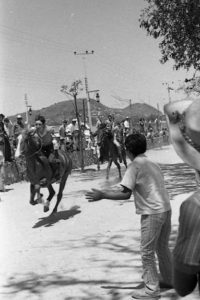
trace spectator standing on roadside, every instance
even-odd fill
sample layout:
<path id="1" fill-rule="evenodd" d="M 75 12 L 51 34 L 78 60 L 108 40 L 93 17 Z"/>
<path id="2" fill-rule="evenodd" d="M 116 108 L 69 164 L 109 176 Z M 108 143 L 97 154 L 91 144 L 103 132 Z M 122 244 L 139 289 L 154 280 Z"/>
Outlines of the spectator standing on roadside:
<path id="1" fill-rule="evenodd" d="M 124 122 L 124 132 L 125 138 L 130 132 L 130 118 L 127 116 Z"/>
<path id="2" fill-rule="evenodd" d="M 59 132 L 60 138 L 65 138 L 66 136 L 66 132 L 68 121 L 65 119 L 64 119 L 61 126 L 59 128 Z"/>
<path id="3" fill-rule="evenodd" d="M 17 122 L 14 124 L 13 129 L 13 140 L 14 138 L 13 143 L 14 147 L 18 146 L 17 145 L 17 139 L 18 137 L 22 132 L 25 128 L 25 126 L 23 122 L 23 119 L 21 115 L 18 115 L 17 118 Z"/>
<path id="4" fill-rule="evenodd" d="M 67 131 L 71 133 L 72 136 L 73 134 L 73 133 L 76 129 L 77 131 L 77 124 L 76 126 L 77 120 L 76 119 L 72 119 L 71 123 L 67 125 L 66 130 Z"/>
<path id="5" fill-rule="evenodd" d="M 139 123 L 140 133 L 146 134 L 145 133 L 145 125 L 144 118 L 140 118 Z"/>
<path id="6" fill-rule="evenodd" d="M 73 146 L 74 150 L 77 150 L 78 146 L 78 137 L 79 131 L 77 119 L 72 119 L 71 123 L 67 126 L 66 130 L 69 134 L 69 131 L 71 135 L 73 140 Z"/>
<path id="7" fill-rule="evenodd" d="M 13 135 L 13 126 L 10 120 L 8 119 L 10 118 L 4 118 L 4 128 L 10 140 L 12 139 Z"/>
<path id="8" fill-rule="evenodd" d="M 60 148 L 63 150 L 65 150 L 66 134 L 67 126 L 68 121 L 65 119 L 64 119 L 61 126 L 59 127 L 59 131 L 60 143 L 59 141 L 60 145 Z"/>
<path id="9" fill-rule="evenodd" d="M 5 162 L 11 162 L 12 160 L 11 148 L 9 138 L 6 132 L 4 127 L 4 123 L 2 122 L 0 122 L 0 149 L 2 152 L 3 153 Z"/>
<path id="10" fill-rule="evenodd" d="M 103 122 L 103 116 L 99 114 L 98 115 L 97 117 L 96 130 L 98 130 L 100 126 Z"/>

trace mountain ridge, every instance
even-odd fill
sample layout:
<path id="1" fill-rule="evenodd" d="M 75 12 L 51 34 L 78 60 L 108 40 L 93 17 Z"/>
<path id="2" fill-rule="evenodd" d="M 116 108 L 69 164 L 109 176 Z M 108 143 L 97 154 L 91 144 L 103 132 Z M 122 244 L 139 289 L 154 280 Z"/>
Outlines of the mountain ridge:
<path id="1" fill-rule="evenodd" d="M 106 118 L 107 118 L 108 114 L 113 114 L 116 121 L 122 121 L 128 116 L 134 124 L 141 118 L 150 119 L 152 120 L 159 116 L 163 114 L 155 108 L 145 103 L 134 103 L 124 108 L 112 108 L 100 103 L 93 99 L 90 99 L 90 105 L 92 120 L 92 124 L 95 125 L 96 123 L 97 117 L 99 114 Z M 43 115 L 46 119 L 47 125 L 61 125 L 63 120 L 63 119 L 67 119 L 70 123 L 73 118 L 76 118 L 74 100 L 67 100 L 55 103 L 47 107 L 42 108 L 38 110 L 32 110 L 32 114 L 29 118 L 30 123 L 34 123 L 35 116 L 39 114 Z M 82 120 L 84 119 L 84 110 L 87 117 L 88 106 L 87 108 L 87 99 L 81 98 L 77 100 L 77 104 L 78 110 Z M 24 122 L 26 119 L 26 112 L 22 112 L 15 115 L 10 116 L 11 121 L 15 122 L 18 114 L 22 115 Z"/>

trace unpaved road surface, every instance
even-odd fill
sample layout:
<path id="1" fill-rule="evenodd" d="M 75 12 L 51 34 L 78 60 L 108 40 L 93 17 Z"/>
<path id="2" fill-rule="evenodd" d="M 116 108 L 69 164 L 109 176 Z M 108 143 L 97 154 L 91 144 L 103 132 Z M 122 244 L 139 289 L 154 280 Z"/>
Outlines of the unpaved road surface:
<path id="1" fill-rule="evenodd" d="M 105 172 L 106 164 L 103 164 L 100 172 L 96 171 L 96 166 L 92 166 L 83 173 L 75 169 L 67 182 L 62 201 L 59 207 L 59 212 L 54 216 L 49 216 L 50 212 L 44 214 L 42 205 L 30 206 L 29 201 L 29 185 L 26 181 L 5 187 L 7 192 L 1 193 L 0 212 L 0 300 L 6 300 L 10 299 L 21 300 L 121 300 L 131 299 L 132 290 L 141 282 L 142 271 L 140 257 L 140 217 L 135 212 L 133 197 L 128 201 L 118 201 L 104 200 L 93 203 L 88 203 L 84 195 L 86 190 L 93 188 L 109 188 L 118 183 L 117 170 L 112 166 L 110 180 L 105 180 Z M 173 248 L 177 232 L 179 209 L 181 202 L 189 196 L 195 189 L 194 172 L 184 164 L 176 155 L 172 147 L 168 147 L 147 151 L 148 156 L 160 164 L 164 173 L 167 187 L 172 201 L 172 230 L 170 245 Z M 162 299 L 179 299 L 174 290 L 162 291 Z M 185 300 L 200 299 L 196 290 L 192 295 L 186 296 Z M 53 186 L 58 191 L 58 183 Z M 43 193 L 47 196 L 47 191 L 43 189 Z M 52 200 L 51 209 L 56 200 Z M 122 167 L 123 173 L 126 168 Z"/>

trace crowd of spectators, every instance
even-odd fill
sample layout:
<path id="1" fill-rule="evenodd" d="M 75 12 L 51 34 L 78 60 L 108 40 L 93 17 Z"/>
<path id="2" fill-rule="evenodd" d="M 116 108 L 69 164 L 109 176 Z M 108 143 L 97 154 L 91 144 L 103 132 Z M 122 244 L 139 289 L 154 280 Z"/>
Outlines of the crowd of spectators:
<path id="1" fill-rule="evenodd" d="M 124 120 L 116 121 L 114 115 L 110 114 L 105 117 L 98 113 L 96 124 L 96 131 L 102 123 L 106 123 L 106 127 L 112 131 L 116 145 L 124 142 L 126 136 L 132 133 L 139 132 L 145 135 L 147 139 L 152 143 L 154 143 L 155 139 L 159 138 L 166 142 L 168 141 L 168 130 L 166 124 L 166 122 L 157 117 L 155 120 L 148 120 L 141 117 L 137 123 L 133 123 L 128 115 Z M 66 151 L 80 151 L 80 143 L 80 133 L 82 138 L 82 147 L 84 150 L 95 149 L 97 143 L 96 139 L 87 122 L 80 122 L 79 127 L 76 117 L 71 120 L 64 119 L 57 132 L 54 133 L 54 138 L 58 143 L 60 148 Z M 26 127 L 26 126 L 21 115 L 18 115 L 14 123 L 2 114 L 0 114 L 0 150 L 2 151 L 5 161 L 11 162 L 13 159 L 18 137 Z"/>
<path id="2" fill-rule="evenodd" d="M 17 144 L 17 139 L 19 135 L 25 127 L 22 116 L 18 115 L 15 122 L 13 124 L 9 118 L 4 116 L 4 114 L 0 114 L 0 151 L 2 152 L 4 159 L 4 161 L 8 162 L 12 162 L 14 154 L 15 149 Z"/>

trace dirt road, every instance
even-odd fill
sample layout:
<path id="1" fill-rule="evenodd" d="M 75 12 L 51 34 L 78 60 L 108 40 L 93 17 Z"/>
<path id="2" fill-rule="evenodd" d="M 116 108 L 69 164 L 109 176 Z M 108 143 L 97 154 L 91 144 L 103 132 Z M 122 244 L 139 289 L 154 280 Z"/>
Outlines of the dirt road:
<path id="1" fill-rule="evenodd" d="M 93 187 L 99 188 L 110 187 L 118 183 L 117 170 L 113 166 L 109 180 L 105 179 L 105 164 L 99 173 L 94 165 L 84 173 L 74 170 L 67 183 L 62 202 L 59 207 L 59 212 L 54 216 L 48 218 L 49 213 L 44 213 L 42 205 L 30 206 L 29 201 L 29 184 L 25 182 L 14 184 L 6 187 L 6 193 L 1 193 L 0 212 L 0 230 L 1 236 L 0 267 L 0 300 L 6 300 L 10 299 L 21 300 L 29 299 L 34 300 L 124 300 L 131 299 L 131 292 L 141 281 L 142 270 L 141 266 L 139 245 L 140 235 L 140 217 L 135 212 L 133 197 L 128 201 L 118 201 L 104 200 L 93 203 L 88 203 L 84 196 L 85 191 Z M 170 243 L 173 248 L 177 230 L 179 207 L 182 201 L 195 189 L 194 172 L 184 164 L 176 155 L 172 146 L 148 151 L 148 156 L 161 164 L 172 201 L 172 231 Z M 162 293 L 162 299 L 177 299 L 174 290 L 169 290 Z M 198 299 L 197 292 L 183 299 Z M 46 196 L 48 191 L 43 190 Z M 57 183 L 54 189 L 58 189 Z"/>

